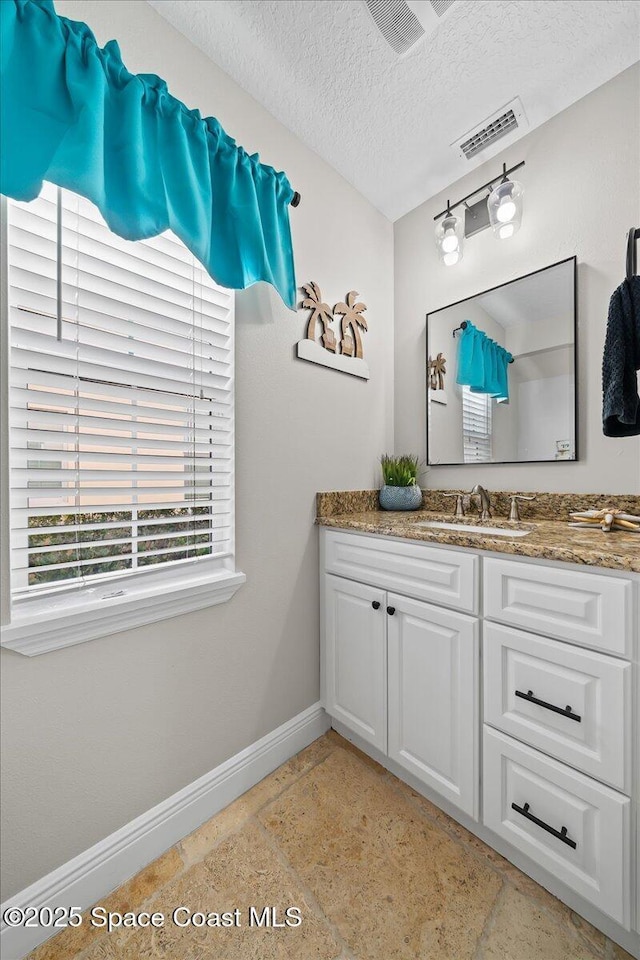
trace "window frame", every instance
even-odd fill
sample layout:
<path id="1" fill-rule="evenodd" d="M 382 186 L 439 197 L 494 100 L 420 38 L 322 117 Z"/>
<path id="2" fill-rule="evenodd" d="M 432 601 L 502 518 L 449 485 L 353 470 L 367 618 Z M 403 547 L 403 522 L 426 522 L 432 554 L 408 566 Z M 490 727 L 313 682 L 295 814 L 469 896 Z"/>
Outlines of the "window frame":
<path id="1" fill-rule="evenodd" d="M 0 413 L 2 465 L 0 475 L 0 517 L 5 535 L 0 546 L 1 571 L 0 576 L 0 645 L 25 655 L 32 656 L 117 633 L 228 601 L 247 579 L 235 566 L 235 294 L 231 298 L 230 327 L 231 363 L 231 504 L 230 551 L 226 557 L 200 557 L 127 571 L 84 584 L 60 581 L 41 594 L 16 598 L 11 595 L 11 556 L 9 395 L 11 374 L 8 261 L 8 211 L 6 198 L 0 195 L 0 350 L 2 355 Z"/>

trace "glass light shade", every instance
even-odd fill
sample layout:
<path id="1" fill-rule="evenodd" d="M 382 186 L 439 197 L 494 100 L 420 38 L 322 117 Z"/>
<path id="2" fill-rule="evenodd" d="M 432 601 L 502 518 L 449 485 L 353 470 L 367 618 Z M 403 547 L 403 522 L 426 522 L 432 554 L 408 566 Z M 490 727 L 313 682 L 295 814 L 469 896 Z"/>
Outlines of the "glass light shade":
<path id="1" fill-rule="evenodd" d="M 523 189 L 522 184 L 516 181 L 506 180 L 497 185 L 491 192 L 487 200 L 487 204 L 490 222 L 496 239 L 507 239 L 513 236 L 520 228 L 523 210 Z"/>
<path id="2" fill-rule="evenodd" d="M 449 213 L 436 225 L 435 236 L 436 244 L 439 250 L 440 258 L 445 265 L 450 266 L 456 264 L 463 256 L 464 228 L 462 218 Z"/>

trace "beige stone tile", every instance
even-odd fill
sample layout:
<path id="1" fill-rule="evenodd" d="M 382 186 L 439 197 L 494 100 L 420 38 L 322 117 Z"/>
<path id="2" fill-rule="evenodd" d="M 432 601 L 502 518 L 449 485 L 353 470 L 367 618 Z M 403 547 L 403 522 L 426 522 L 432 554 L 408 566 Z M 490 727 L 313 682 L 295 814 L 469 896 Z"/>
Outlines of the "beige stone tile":
<path id="1" fill-rule="evenodd" d="M 121 960 L 123 955 L 117 943 L 106 937 L 103 937 L 82 954 L 82 960 Z M 144 960 L 145 957 L 151 958 L 154 955 L 148 952 L 144 953 L 140 953 L 137 960 Z"/>
<path id="2" fill-rule="evenodd" d="M 195 865 L 170 884 L 148 904 L 147 909 L 164 913 L 168 920 L 163 928 L 150 931 L 137 931 L 116 941 L 118 960 L 143 960 L 148 957 L 160 957 L 164 960 L 268 960 L 332 960 L 340 955 L 341 949 L 325 921 L 316 915 L 299 882 L 282 863 L 255 824 L 250 824 L 223 840 L 202 862 Z M 227 928 L 176 926 L 169 917 L 178 906 L 207 913 L 240 910 L 240 926 Z M 302 911 L 303 923 L 295 928 L 266 929 L 250 925 L 250 906 L 261 909 L 266 906 L 276 907 L 280 920 L 286 907 L 297 906 Z M 103 960 L 99 953 L 87 960 Z M 112 960 L 107 953 L 104 960 Z"/>
<path id="3" fill-rule="evenodd" d="M 324 760 L 337 746 L 334 738 L 327 734 L 315 741 L 220 812 L 179 843 L 179 848 L 186 864 L 191 865 L 203 859 L 219 840 L 236 830 L 262 807 L 277 796 L 288 786 L 314 766 Z"/>
<path id="4" fill-rule="evenodd" d="M 611 955 L 610 953 L 611 960 L 634 960 L 633 956 L 630 954 L 619 945 L 609 941 L 611 948 Z"/>
<path id="5" fill-rule="evenodd" d="M 338 749 L 259 813 L 259 817 L 356 956 L 372 960 L 427 958 L 431 960 L 463 960 L 473 957 L 476 945 L 502 884 L 500 877 L 466 852 L 397 793 L 390 781 L 363 764 L 354 753 Z"/>
<path id="6" fill-rule="evenodd" d="M 587 944 L 596 956 L 604 958 L 607 944 L 607 939 L 604 934 L 583 918 L 572 911 L 569 911 L 568 920 L 569 927 Z"/>
<path id="7" fill-rule="evenodd" d="M 411 802 L 427 817 L 470 850 L 475 855 L 484 859 L 488 865 L 501 873 L 504 879 L 561 922 L 579 929 L 585 940 L 591 941 L 594 948 L 604 950 L 604 936 L 575 914 L 572 920 L 572 910 L 478 837 L 408 785 L 394 777 L 394 784 L 401 793 L 410 798 Z"/>
<path id="8" fill-rule="evenodd" d="M 482 960 L 590 960 L 597 955 L 566 928 L 547 915 L 526 897 L 511 887 L 507 887 L 495 912 L 481 952 Z"/>
<path id="9" fill-rule="evenodd" d="M 160 858 L 152 863 L 106 898 L 101 903 L 110 911 L 124 912 L 134 910 L 139 907 L 173 878 L 183 870 L 183 864 L 175 846 Z"/>
<path id="10" fill-rule="evenodd" d="M 116 911 L 122 913 L 140 908 L 145 901 L 160 889 L 183 869 L 183 862 L 176 848 L 172 848 L 112 893 L 100 900 L 99 904 L 109 911 Z M 104 928 L 92 926 L 89 920 L 90 908 L 83 913 L 84 923 L 78 927 L 68 927 L 55 937 L 43 944 L 29 955 L 29 960 L 71 960 L 98 939 L 106 936 Z"/>
<path id="11" fill-rule="evenodd" d="M 388 778 L 393 776 L 383 766 L 363 752 L 354 744 L 334 731 L 329 732 L 336 738 L 337 745 L 356 756 L 363 764 L 369 767 L 380 775 Z"/>

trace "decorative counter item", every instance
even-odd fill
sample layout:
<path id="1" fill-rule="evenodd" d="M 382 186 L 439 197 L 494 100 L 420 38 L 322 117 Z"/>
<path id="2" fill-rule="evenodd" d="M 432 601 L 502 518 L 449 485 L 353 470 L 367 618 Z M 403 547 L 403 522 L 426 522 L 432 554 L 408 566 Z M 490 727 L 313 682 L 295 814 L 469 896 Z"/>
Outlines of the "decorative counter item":
<path id="1" fill-rule="evenodd" d="M 379 506 L 385 510 L 417 510 L 422 504 L 422 492 L 417 483 L 419 461 L 417 457 L 410 455 L 395 457 L 383 454 L 381 461 L 384 483 L 379 494 Z"/>
<path id="2" fill-rule="evenodd" d="M 308 322 L 306 338 L 297 343 L 297 354 L 298 358 L 332 368 L 365 379 L 369 379 L 369 368 L 363 357 L 363 346 L 361 332 L 369 330 L 364 314 L 367 305 L 357 300 L 358 294 L 355 290 L 348 293 L 345 301 L 337 302 L 333 308 L 323 301 L 321 291 L 317 283 L 310 281 L 301 288 L 306 295 L 299 305 L 311 311 Z M 321 330 L 318 339 L 318 326 Z"/>
<path id="3" fill-rule="evenodd" d="M 600 526 L 603 532 L 609 532 L 616 530 L 640 532 L 640 517 L 631 515 L 612 507 L 608 507 L 600 510 L 591 510 L 580 512 L 571 512 L 569 526 L 592 528 Z"/>

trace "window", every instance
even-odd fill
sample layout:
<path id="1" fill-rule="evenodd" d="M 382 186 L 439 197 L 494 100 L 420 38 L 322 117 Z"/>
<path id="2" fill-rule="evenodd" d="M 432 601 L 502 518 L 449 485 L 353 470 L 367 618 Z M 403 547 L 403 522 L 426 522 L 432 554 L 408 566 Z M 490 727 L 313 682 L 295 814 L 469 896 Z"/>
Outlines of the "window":
<path id="1" fill-rule="evenodd" d="M 12 624 L 41 613 L 49 615 L 63 596 L 66 611 L 74 602 L 103 604 L 110 599 L 139 610 L 141 601 L 159 591 L 165 599 L 160 615 L 171 615 L 173 594 L 199 585 L 197 607 L 226 598 L 230 578 L 236 587 L 243 577 L 234 573 L 233 292 L 217 286 L 186 248 L 171 233 L 133 243 L 112 234 L 90 202 L 46 184 L 39 198 L 28 204 L 7 202 L 8 298 L 10 350 L 10 487 Z M 181 610 L 189 599 L 180 595 Z"/>
<path id="2" fill-rule="evenodd" d="M 464 462 L 492 462 L 491 436 L 492 428 L 492 419 L 491 398 L 488 394 L 472 392 L 466 384 L 462 389 L 463 437 L 463 444 Z"/>

